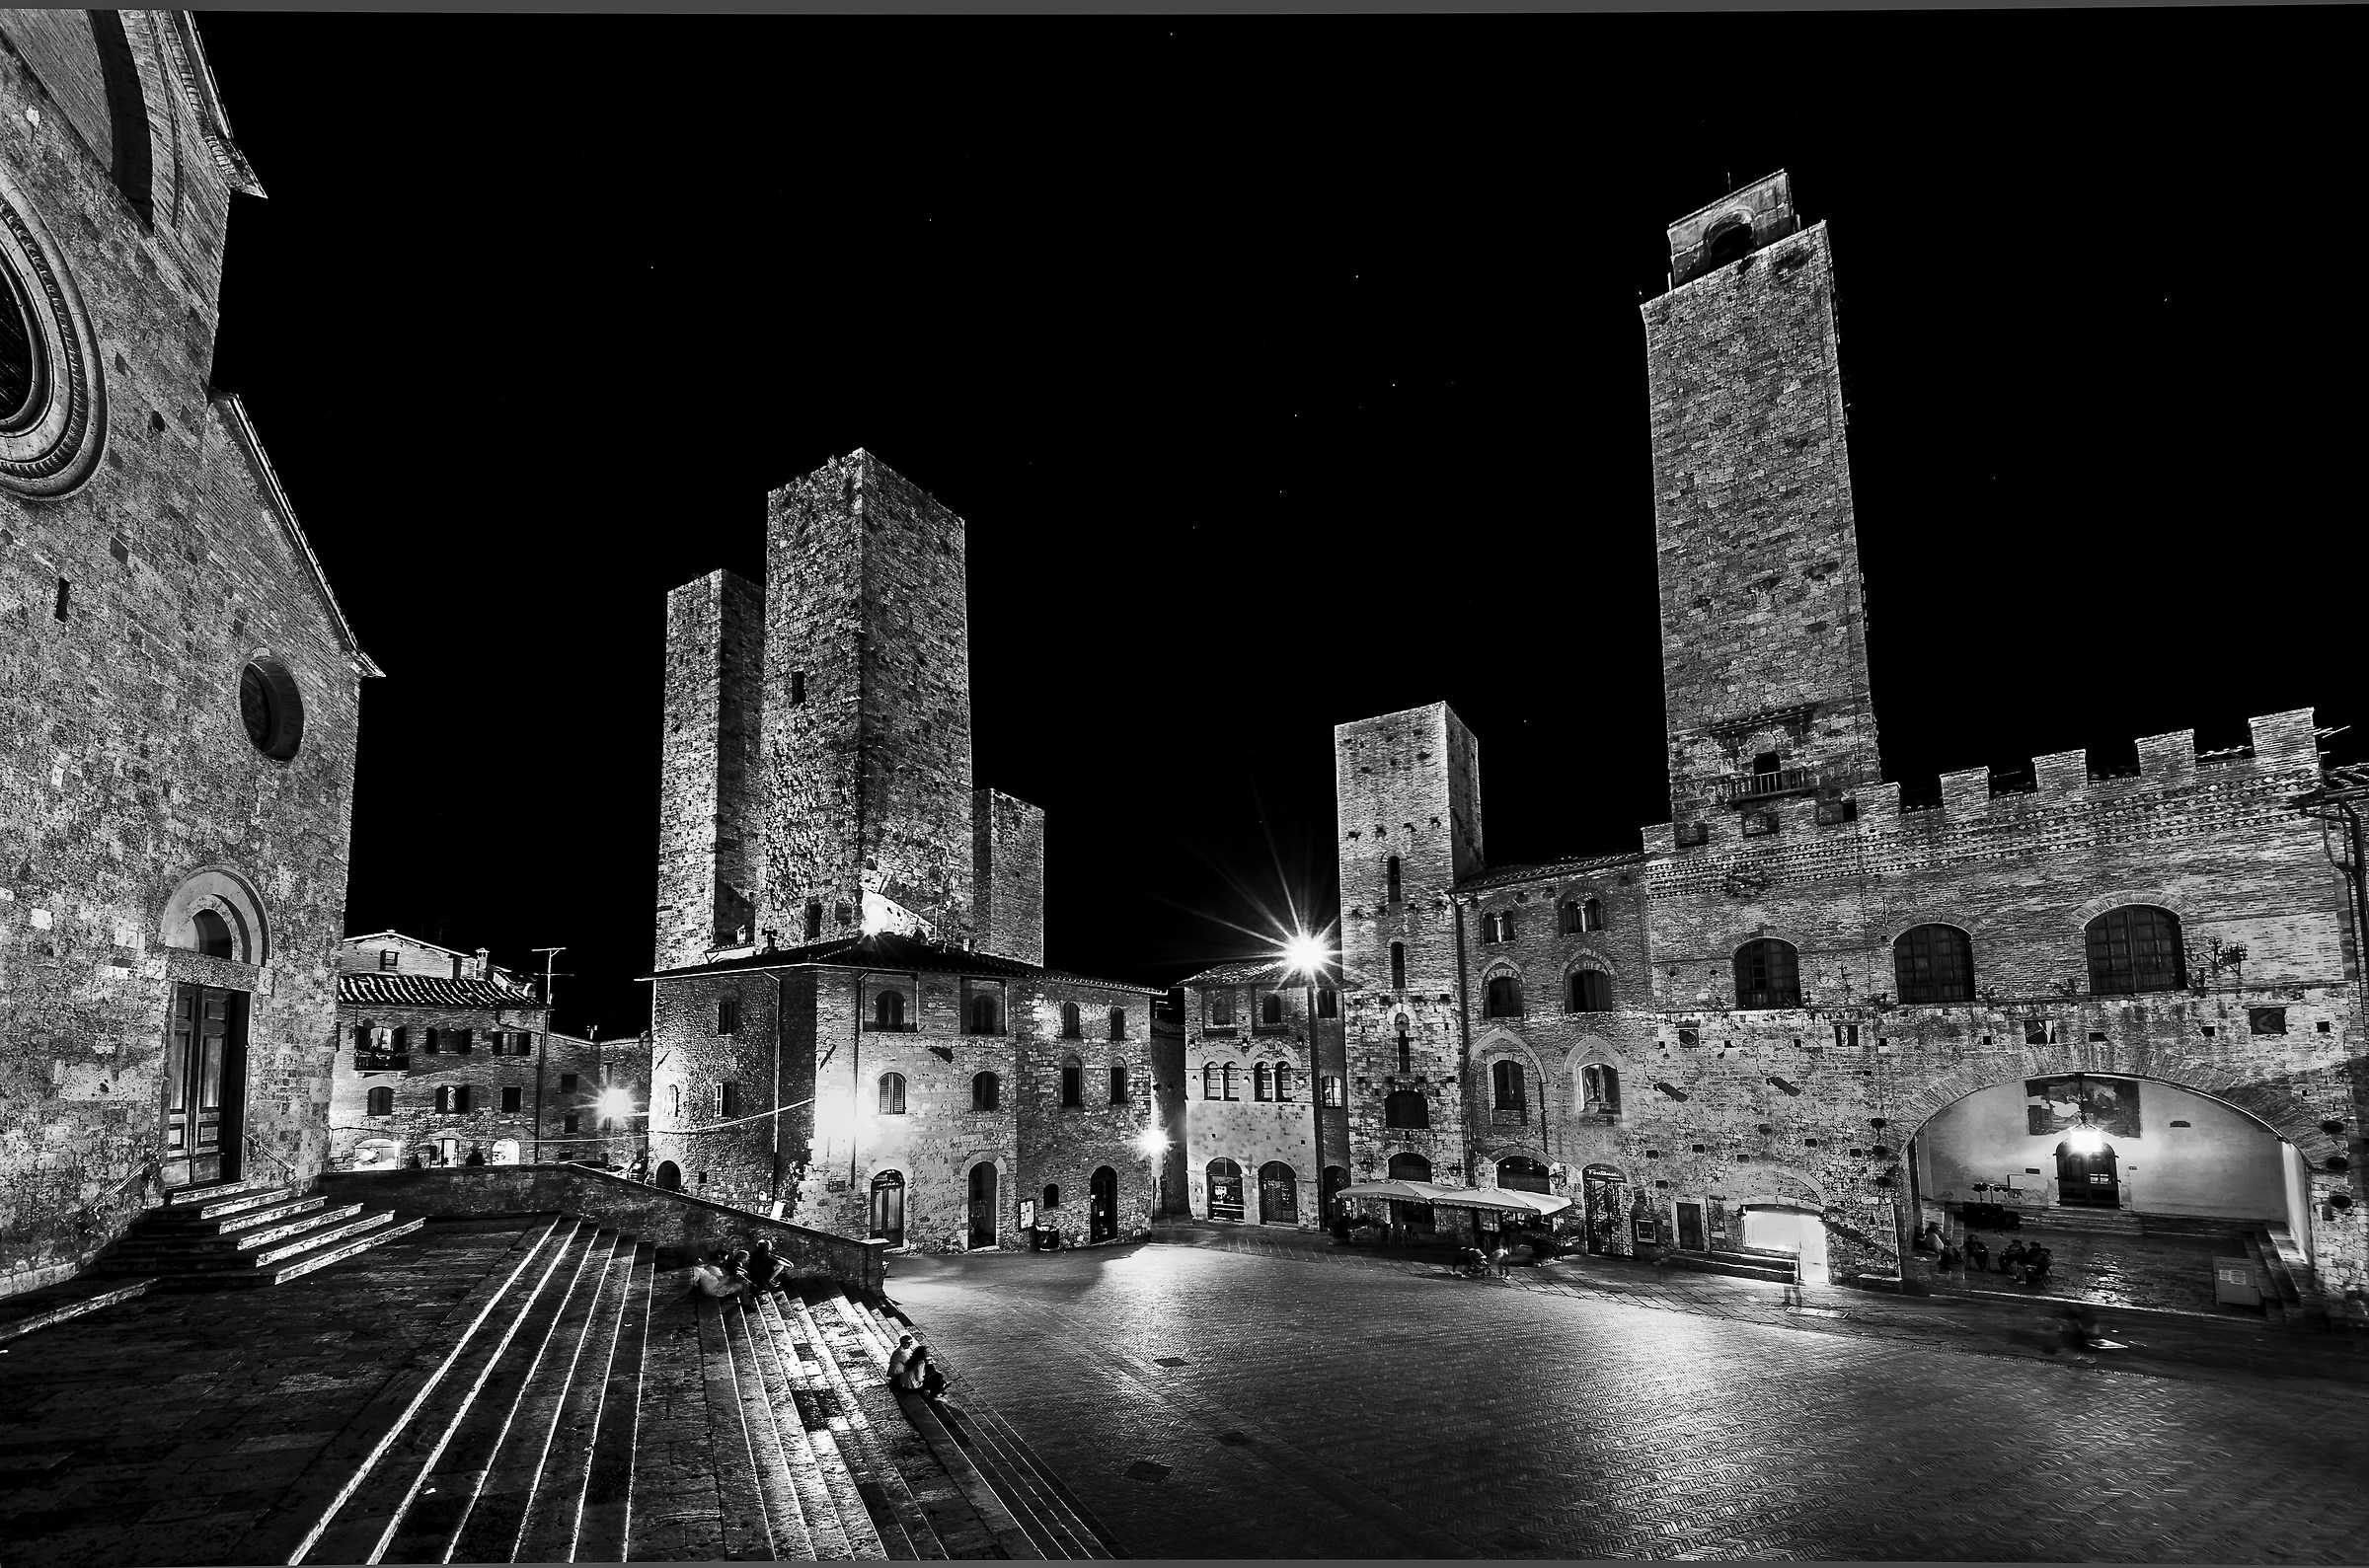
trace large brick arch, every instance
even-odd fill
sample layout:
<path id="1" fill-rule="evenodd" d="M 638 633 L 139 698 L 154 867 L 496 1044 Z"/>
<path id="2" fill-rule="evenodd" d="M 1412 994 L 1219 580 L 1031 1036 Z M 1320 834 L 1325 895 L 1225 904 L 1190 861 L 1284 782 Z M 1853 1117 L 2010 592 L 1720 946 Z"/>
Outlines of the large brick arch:
<path id="1" fill-rule="evenodd" d="M 1892 1119 L 1898 1145 L 1904 1148 L 1941 1111 L 1978 1090 L 2034 1078 L 2085 1074 L 2125 1077 L 2167 1083 L 2221 1102 L 2256 1120 L 2276 1136 L 2294 1144 L 2316 1168 L 2323 1168 L 2329 1157 L 2344 1153 L 2344 1135 L 2325 1133 L 2319 1125 L 2324 1116 L 2298 1096 L 2290 1083 L 2248 1078 L 2210 1060 L 2156 1043 L 2067 1042 L 2045 1046 L 2026 1045 L 2004 1056 L 1962 1063 L 1924 1082 L 1908 1094 Z"/>
<path id="2" fill-rule="evenodd" d="M 2074 932 L 2085 931 L 2090 922 L 2110 909 L 2130 905 L 2150 905 L 2169 910 L 2178 918 L 2184 930 L 2194 916 L 2192 901 L 2177 897 L 2169 889 L 2157 887 L 2137 887 L 2114 890 L 2088 900 L 2068 913 Z"/>

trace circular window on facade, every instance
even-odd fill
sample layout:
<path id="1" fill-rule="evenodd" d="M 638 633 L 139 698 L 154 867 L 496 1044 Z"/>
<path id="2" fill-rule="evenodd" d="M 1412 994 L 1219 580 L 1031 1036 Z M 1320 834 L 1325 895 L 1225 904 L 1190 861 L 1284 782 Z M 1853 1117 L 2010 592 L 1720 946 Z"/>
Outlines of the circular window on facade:
<path id="1" fill-rule="evenodd" d="M 247 736 L 259 751 L 278 761 L 293 757 L 302 739 L 303 709 L 296 683 L 284 665 L 267 656 L 248 663 L 241 675 L 239 694 L 241 714 Z"/>
<path id="2" fill-rule="evenodd" d="M 98 341 L 70 277 L 54 260 L 57 253 L 35 211 L 16 186 L 0 171 L 0 486 L 38 496 L 63 495 L 85 482 L 100 457 L 106 422 Z"/>

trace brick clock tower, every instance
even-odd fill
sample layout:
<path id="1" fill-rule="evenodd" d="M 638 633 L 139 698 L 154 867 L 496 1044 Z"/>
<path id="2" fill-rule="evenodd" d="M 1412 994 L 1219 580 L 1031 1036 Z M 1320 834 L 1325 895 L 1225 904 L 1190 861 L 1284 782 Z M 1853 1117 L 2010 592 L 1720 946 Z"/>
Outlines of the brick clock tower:
<path id="1" fill-rule="evenodd" d="M 1801 228 L 1792 205 L 1789 177 L 1781 171 L 1669 226 L 1672 291 L 1644 305 L 1669 771 L 1673 815 L 1682 840 L 1714 807 L 1742 795 L 1818 792 L 1839 813 L 1844 794 L 1877 779 L 1877 754 L 1837 347 L 1833 266 L 1824 224 Z"/>

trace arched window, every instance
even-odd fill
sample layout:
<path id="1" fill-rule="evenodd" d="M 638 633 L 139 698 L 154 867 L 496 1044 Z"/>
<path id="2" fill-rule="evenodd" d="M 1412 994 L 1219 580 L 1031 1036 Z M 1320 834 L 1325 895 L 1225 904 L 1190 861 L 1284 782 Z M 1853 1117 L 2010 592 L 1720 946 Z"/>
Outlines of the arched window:
<path id="1" fill-rule="evenodd" d="M 679 1124 L 683 1113 L 683 1094 L 681 1085 L 676 1084 L 669 1087 L 671 1116 Z"/>
<path id="2" fill-rule="evenodd" d="M 975 1075 L 972 1081 L 972 1107 L 975 1112 L 991 1112 L 1000 1108 L 1000 1083 L 996 1074 L 992 1072 L 982 1072 Z"/>
<path id="3" fill-rule="evenodd" d="M 972 997 L 969 1007 L 968 1032 L 975 1035 L 993 1035 L 1000 1032 L 997 999 L 993 994 L 983 994 Z"/>
<path id="4" fill-rule="evenodd" d="M 902 1074 L 891 1072 L 881 1075 L 879 1081 L 879 1111 L 884 1115 L 901 1115 L 906 1113 L 905 1096 L 905 1081 Z"/>
<path id="5" fill-rule="evenodd" d="M 1235 1022 L 1234 1010 L 1235 995 L 1232 988 L 1216 988 L 1205 993 L 1206 1022 L 1211 1027 L 1232 1027 Z"/>
<path id="6" fill-rule="evenodd" d="M 1082 1037 L 1081 1011 L 1077 1004 L 1070 1002 L 1061 1005 L 1061 1034 L 1063 1038 L 1073 1039 Z"/>
<path id="7" fill-rule="evenodd" d="M 1581 1068 L 1583 1110 L 1609 1114 L 1618 1112 L 1620 1108 L 1620 1090 L 1618 1070 L 1608 1064 L 1590 1063 Z"/>
<path id="8" fill-rule="evenodd" d="M 1559 909 L 1559 934 L 1571 934 L 1580 933 L 1583 929 L 1581 907 L 1577 902 L 1567 901 Z"/>
<path id="9" fill-rule="evenodd" d="M 1518 976 L 1498 975 L 1490 978 L 1487 983 L 1486 1015 L 1490 1017 L 1509 1017 L 1520 1016 L 1523 1009 Z"/>
<path id="10" fill-rule="evenodd" d="M 1483 943 L 1494 943 L 1497 939 L 1497 918 L 1493 913 L 1484 914 L 1481 920 L 1481 933 L 1480 938 Z"/>
<path id="11" fill-rule="evenodd" d="M 1124 1063 L 1115 1061 L 1110 1064 L 1108 1100 L 1112 1104 L 1124 1104 L 1128 1102 L 1128 1086 L 1127 1070 Z"/>
<path id="12" fill-rule="evenodd" d="M 887 1240 L 891 1246 L 902 1245 L 904 1236 L 904 1206 L 905 1184 L 901 1172 L 890 1170 L 876 1173 L 871 1183 L 870 1222 L 869 1232 L 871 1236 Z"/>
<path id="13" fill-rule="evenodd" d="M 1384 1103 L 1386 1127 L 1396 1129 L 1424 1129 L 1429 1127 L 1427 1105 L 1422 1095 L 1413 1090 L 1398 1090 L 1386 1096 Z"/>
<path id="14" fill-rule="evenodd" d="M 882 1030 L 902 1030 L 905 1023 L 905 1000 L 900 990 L 884 990 L 876 998 L 876 1026 Z"/>
<path id="15" fill-rule="evenodd" d="M 1730 220 L 1713 232 L 1708 243 L 1708 267 L 1715 268 L 1726 265 L 1740 259 L 1751 249 L 1752 230 L 1749 224 L 1741 221 Z"/>
<path id="16" fill-rule="evenodd" d="M 1397 991 L 1405 991 L 1407 983 L 1407 973 L 1405 944 L 1395 940 L 1391 945 L 1391 962 L 1392 990 Z"/>
<path id="17" fill-rule="evenodd" d="M 230 958 L 236 954 L 235 937 L 227 921 L 216 910 L 200 909 L 193 913 L 191 920 L 197 936 L 197 950 L 207 956 Z"/>
<path id="18" fill-rule="evenodd" d="M 1232 1101 L 1238 1098 L 1235 1082 L 1236 1076 L 1236 1068 L 1234 1064 L 1228 1063 L 1222 1066 L 1221 1075 L 1222 1099 Z"/>
<path id="19" fill-rule="evenodd" d="M 1269 1064 L 1261 1061 L 1254 1069 L 1254 1096 L 1257 1101 L 1264 1102 L 1270 1099 L 1271 1078 Z"/>
<path id="20" fill-rule="evenodd" d="M 1526 1108 L 1525 1075 L 1521 1064 L 1508 1060 L 1499 1060 L 1491 1066 L 1491 1080 L 1493 1095 L 1492 1108 L 1498 1111 L 1520 1112 Z"/>
<path id="21" fill-rule="evenodd" d="M 1583 929 L 1587 932 L 1602 932 L 1605 928 L 1604 908 L 1600 898 L 1590 897 L 1582 906 Z"/>
<path id="22" fill-rule="evenodd" d="M 820 940 L 822 930 L 823 906 L 819 900 L 808 900 L 803 909 L 803 933 L 805 941 L 812 942 Z"/>
<path id="23" fill-rule="evenodd" d="M 1261 999 L 1261 1021 L 1262 1025 L 1271 1026 L 1281 1025 L 1285 1020 L 1283 999 L 1278 992 L 1266 992 Z"/>
<path id="24" fill-rule="evenodd" d="M 367 1096 L 367 1114 L 374 1116 L 387 1116 L 393 1114 L 393 1095 L 392 1088 L 387 1086 L 377 1086 L 369 1089 Z"/>
<path id="25" fill-rule="evenodd" d="M 1511 910 L 1499 914 L 1497 939 L 1503 941 L 1511 941 L 1515 939 L 1515 915 Z"/>
<path id="26" fill-rule="evenodd" d="M 1274 1084 L 1276 1101 L 1288 1102 L 1294 1099 L 1293 1083 L 1294 1070 L 1287 1064 L 1277 1063 L 1274 1069 Z"/>
<path id="27" fill-rule="evenodd" d="M 1123 1008 L 1113 1008 L 1108 1010 L 1108 1038 L 1113 1040 L 1127 1039 L 1126 1012 Z"/>
<path id="28" fill-rule="evenodd" d="M 1047 1184 L 1042 1188 L 1040 1209 L 1047 1211 L 1058 1209 L 1060 1205 L 1060 1189 L 1058 1184 Z"/>
<path id="29" fill-rule="evenodd" d="M 1582 969 L 1573 971 L 1569 977 L 1568 1010 L 1582 1012 L 1607 1011 L 1613 1008 L 1611 977 L 1600 970 Z"/>
<path id="30" fill-rule="evenodd" d="M 2132 994 L 2181 989 L 2186 983 L 2179 920 L 2171 911 L 2154 906 L 2130 905 L 2108 910 L 2089 923 L 2086 933 L 2091 992 L 2101 995 Z"/>
<path id="31" fill-rule="evenodd" d="M 1215 1063 L 1205 1065 L 1202 1071 L 1203 1096 L 1205 1100 L 1214 1100 L 1220 1098 L 1219 1089 L 1218 1068 Z"/>
<path id="32" fill-rule="evenodd" d="M 1800 1006 L 1796 949 L 1791 943 L 1775 938 L 1759 938 L 1741 945 L 1735 953 L 1733 962 L 1737 1008 L 1750 1009 L 1792 1008 Z"/>
<path id="33" fill-rule="evenodd" d="M 1895 973 L 1900 1004 L 1939 1004 L 1971 1003 L 1974 999 L 1970 939 L 1966 932 L 1950 925 L 1929 924 L 1904 932 L 1894 944 Z"/>
<path id="34" fill-rule="evenodd" d="M 1061 1104 L 1065 1107 L 1077 1107 L 1082 1105 L 1082 1063 L 1079 1057 L 1071 1055 L 1064 1057 L 1061 1068 Z"/>
<path id="35" fill-rule="evenodd" d="M 1387 860 L 1388 902 L 1395 904 L 1402 901 L 1402 873 L 1400 857 L 1392 856 Z"/>
<path id="36" fill-rule="evenodd" d="M 1497 1186 L 1502 1190 L 1525 1191 L 1546 1194 L 1552 1191 L 1551 1173 L 1547 1165 L 1533 1157 L 1525 1156 L 1512 1156 L 1499 1160 L 1496 1166 Z"/>

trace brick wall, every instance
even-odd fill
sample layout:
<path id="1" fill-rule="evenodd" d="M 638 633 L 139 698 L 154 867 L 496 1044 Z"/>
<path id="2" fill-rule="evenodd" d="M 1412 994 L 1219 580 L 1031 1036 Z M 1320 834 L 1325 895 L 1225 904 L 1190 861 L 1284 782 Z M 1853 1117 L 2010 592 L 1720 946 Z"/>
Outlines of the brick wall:
<path id="1" fill-rule="evenodd" d="M 1260 998 L 1272 987 L 1247 986 L 1187 986 L 1184 1027 L 1184 1077 L 1187 1145 L 1185 1161 L 1189 1211 L 1197 1219 L 1210 1219 L 1208 1168 L 1213 1159 L 1230 1158 L 1241 1168 L 1245 1224 L 1284 1223 L 1262 1219 L 1261 1175 L 1271 1161 L 1291 1166 L 1295 1185 L 1294 1226 L 1305 1231 L 1322 1228 L 1321 1177 L 1326 1160 L 1319 1158 L 1317 1119 L 1321 1113 L 1328 1122 L 1337 1164 L 1347 1165 L 1339 1147 L 1345 1134 L 1339 1111 L 1321 1106 L 1320 1064 L 1327 1038 L 1311 1047 L 1305 988 L 1290 985 L 1275 991 L 1284 1001 L 1284 1022 L 1279 1026 L 1258 1024 Z M 1293 1075 L 1290 1099 L 1258 1098 L 1258 1069 L 1285 1068 Z M 1235 1025 L 1209 1024 L 1211 995 L 1220 990 L 1233 993 Z M 1324 1035 L 1337 1042 L 1337 1020 L 1319 1021 Z M 1209 1097 L 1209 1070 L 1215 1070 L 1218 1097 Z M 1227 1067 L 1232 1069 L 1233 1099 L 1225 1098 Z"/>
<path id="2" fill-rule="evenodd" d="M 39 500 L 0 484 L 0 816 L 12 829 L 0 882 L 0 1293 L 45 1283 L 77 1268 L 150 1203 L 162 1146 L 163 1047 L 174 981 L 226 985 L 249 996 L 244 1132 L 307 1176 L 326 1157 L 335 952 L 342 930 L 359 679 L 372 672 L 332 603 L 241 411 L 207 392 L 231 168 L 244 169 L 219 125 L 191 105 L 180 21 L 167 12 L 122 14 L 157 143 L 169 153 L 145 224 L 18 46 L 51 61 L 16 12 L 0 24 L 0 190 L 85 312 L 98 351 L 83 361 L 103 454 L 79 490 Z M 257 918 L 242 962 L 166 946 L 167 900 L 207 867 L 243 888 Z M 303 738 L 292 758 L 275 762 L 248 742 L 238 698 L 241 669 L 261 652 L 286 666 L 303 703 Z M 60 578 L 71 583 L 65 620 L 55 619 Z"/>
<path id="3" fill-rule="evenodd" d="M 732 944 L 741 927 L 755 924 L 760 830 L 754 788 L 759 758 L 764 634 L 764 589 L 722 569 L 668 594 L 655 968 L 664 969 L 699 964 L 710 949 Z M 799 940 L 796 928 L 783 928 L 783 940 Z"/>
<path id="4" fill-rule="evenodd" d="M 904 908 L 952 940 L 971 934 L 973 824 L 963 524 L 961 520 L 869 454 L 859 450 L 773 493 L 769 501 L 764 717 L 765 914 L 758 924 L 799 941 L 807 900 L 822 902 L 826 936 L 860 920 L 867 890 Z"/>
<path id="5" fill-rule="evenodd" d="M 975 889 L 977 900 L 977 949 L 1040 966 L 1044 960 L 1044 813 L 1041 809 L 995 790 L 981 789 L 974 793 L 973 814 Z"/>
<path id="6" fill-rule="evenodd" d="M 1020 1077 L 1016 1126 L 1020 1156 L 1007 1211 L 1021 1198 L 1041 1198 L 1047 1184 L 1059 1187 L 1060 1207 L 1039 1217 L 1074 1245 L 1088 1241 L 1090 1187 L 1096 1171 L 1108 1168 L 1113 1184 L 1112 1237 L 1132 1237 L 1148 1232 L 1158 1205 L 1160 1165 L 1140 1142 L 1155 1120 L 1150 996 L 1049 980 L 1020 987 L 1015 1009 L 1014 1057 Z M 1073 1055 L 1080 1062 L 1080 1105 L 1062 1104 L 1062 1067 Z M 1081 1012 L 1080 1038 L 1063 1036 L 1062 1005 L 1075 1004 Z M 1115 1008 L 1125 1014 L 1123 1039 L 1108 1039 L 1108 1014 Z M 1110 1096 L 1112 1067 L 1124 1069 L 1124 1098 L 1114 1103 Z"/>

